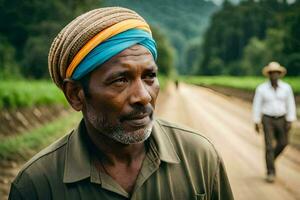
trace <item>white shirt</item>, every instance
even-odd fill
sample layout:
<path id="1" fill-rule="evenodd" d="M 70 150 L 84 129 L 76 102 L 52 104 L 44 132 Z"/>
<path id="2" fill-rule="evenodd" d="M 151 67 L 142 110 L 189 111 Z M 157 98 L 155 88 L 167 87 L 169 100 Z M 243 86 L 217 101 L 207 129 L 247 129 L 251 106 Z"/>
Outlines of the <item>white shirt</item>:
<path id="1" fill-rule="evenodd" d="M 256 88 L 253 105 L 253 119 L 254 123 L 261 123 L 261 116 L 264 114 L 270 116 L 277 117 L 285 115 L 286 120 L 290 122 L 296 120 L 296 109 L 294 97 L 292 89 L 290 85 L 278 79 L 278 86 L 275 90 L 272 86 L 270 81 L 261 84 Z"/>

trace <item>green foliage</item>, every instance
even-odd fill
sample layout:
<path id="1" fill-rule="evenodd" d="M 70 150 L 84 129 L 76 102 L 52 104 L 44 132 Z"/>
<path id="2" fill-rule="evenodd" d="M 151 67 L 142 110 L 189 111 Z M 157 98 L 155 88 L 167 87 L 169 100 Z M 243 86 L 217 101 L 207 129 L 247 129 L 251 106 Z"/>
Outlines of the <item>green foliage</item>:
<path id="1" fill-rule="evenodd" d="M 148 1 L 132 0 L 108 0 L 103 3 L 108 6 L 117 6 L 115 5 L 126 7 L 135 10 L 145 18 L 149 23 L 155 27 L 159 27 L 160 31 L 164 32 L 169 39 L 171 45 L 175 47 L 175 66 L 180 73 L 187 73 L 192 70 L 192 65 L 185 60 L 185 53 L 186 51 L 195 39 L 195 38 L 199 40 L 202 36 L 209 22 L 209 17 L 219 8 L 210 1 L 188 0 L 183 1 L 179 0 L 163 0 L 165 1 L 157 0 Z"/>
<path id="2" fill-rule="evenodd" d="M 183 81 L 192 84 L 207 86 L 212 85 L 222 86 L 229 87 L 246 90 L 253 91 L 254 91 L 257 86 L 267 80 L 265 77 L 251 76 L 238 77 L 236 76 L 182 76 L 181 79 Z M 282 80 L 290 84 L 293 89 L 294 93 L 299 94 L 300 94 L 300 78 L 298 77 L 286 77 Z"/>
<path id="3" fill-rule="evenodd" d="M 0 110 L 5 108 L 6 109 L 14 109 L 24 107 L 33 107 L 39 105 L 48 105 L 61 104 L 67 106 L 68 104 L 62 91 L 59 90 L 51 81 L 43 80 L 0 80 Z M 161 88 L 163 91 L 169 78 L 165 75 L 159 73 L 159 80 Z"/>
<path id="4" fill-rule="evenodd" d="M 41 81 L 9 80 L 0 81 L 0 109 L 6 108 L 9 109 L 13 109 L 23 107 L 32 107 L 38 105 L 44 105 L 59 104 L 68 105 L 63 94 L 52 82 L 48 81 Z"/>
<path id="5" fill-rule="evenodd" d="M 195 38 L 195 39 L 190 41 L 188 45 L 186 45 L 186 47 L 185 51 L 183 55 L 185 60 L 186 60 L 186 67 L 182 67 L 183 69 L 181 70 L 182 74 L 194 74 L 197 72 L 197 68 L 199 65 L 199 61 L 202 60 L 202 55 L 201 40 L 198 39 L 200 38 Z"/>
<path id="6" fill-rule="evenodd" d="M 6 39 L 5 46 L 0 42 L 0 50 L 1 56 L 3 50 L 8 55 L 12 56 L 4 62 L 0 61 L 0 68 L 12 69 L 11 65 L 19 67 L 19 71 L 26 77 L 42 78 L 48 76 L 47 59 L 47 55 L 52 41 L 55 36 L 63 26 L 80 13 L 100 6 L 101 0 L 73 0 L 69 1 L 55 0 L 44 1 L 32 0 L 28 0 L 24 1 L 20 0 L 2 0 L 0 8 L 0 35 Z M 2 77 L 9 78 L 9 73 L 4 73 L 0 71 Z"/>
<path id="7" fill-rule="evenodd" d="M 241 70 L 246 70 L 240 75 L 250 75 L 248 74 L 256 75 L 260 75 L 262 67 L 266 65 L 271 61 L 276 61 L 282 63 L 284 63 L 284 58 L 281 53 L 283 50 L 284 43 L 283 42 L 284 32 L 283 30 L 275 29 L 268 29 L 267 34 L 267 36 L 265 40 L 260 40 L 255 37 L 252 38 L 249 43 L 244 49 L 244 52 L 241 65 Z"/>
<path id="8" fill-rule="evenodd" d="M 300 1 L 297 1 L 293 7 L 287 12 L 285 19 L 286 28 L 286 32 L 284 40 L 284 51 L 285 63 L 284 63 L 287 68 L 288 72 L 288 74 L 296 75 L 300 75 L 300 36 L 299 38 L 300 32 Z"/>
<path id="9" fill-rule="evenodd" d="M 165 90 L 166 87 L 168 82 L 170 79 L 169 77 L 163 75 L 159 75 L 158 77 L 160 88 L 161 91 Z"/>
<path id="10" fill-rule="evenodd" d="M 27 40 L 25 45 L 23 54 L 24 56 L 22 63 L 24 67 L 22 69 L 23 74 L 27 77 L 34 78 L 45 78 L 49 77 L 49 71 L 48 73 L 47 63 L 49 47 L 51 45 L 49 40 L 43 36 L 39 36 L 37 37 L 31 37 Z M 29 52 L 31 53 L 26 53 Z"/>
<path id="11" fill-rule="evenodd" d="M 288 54 L 286 57 L 285 61 L 289 76 L 290 75 L 300 75 L 300 52 L 296 52 L 294 53 Z"/>
<path id="12" fill-rule="evenodd" d="M 54 121 L 26 133 L 21 134 L 2 139 L 0 142 L 0 159 L 13 159 L 17 157 L 21 157 L 27 160 L 33 154 L 41 149 L 64 135 L 73 128 L 79 122 L 81 115 L 78 113 L 71 113 L 68 117 L 64 116 L 60 117 Z"/>
<path id="13" fill-rule="evenodd" d="M 157 63 L 160 75 L 161 74 L 167 76 L 171 73 L 172 70 L 174 70 L 174 49 L 169 42 L 165 35 L 158 30 L 160 29 L 153 28 L 152 30 L 154 39 L 156 40 L 157 44 L 158 58 Z"/>
<path id="14" fill-rule="evenodd" d="M 2 80 L 6 78 L 16 78 L 20 77 L 20 73 L 18 69 L 17 63 L 15 61 L 15 48 L 9 43 L 5 37 L 0 35 L 0 81 L 2 78 Z"/>
<path id="15" fill-rule="evenodd" d="M 245 67 L 248 71 L 247 75 L 248 74 L 259 74 L 259 70 L 254 70 L 254 67 L 257 66 L 264 66 L 262 65 L 269 61 L 266 58 L 267 55 L 264 53 L 268 53 L 266 46 L 264 42 L 255 37 L 253 37 L 250 41 L 248 45 L 244 48 L 243 63 L 244 69 Z"/>
<path id="16" fill-rule="evenodd" d="M 234 75 L 255 75 L 260 74 L 262 67 L 272 61 L 277 61 L 287 67 L 289 75 L 300 75 L 300 69 L 299 59 L 300 51 L 300 39 L 299 35 L 300 19 L 300 1 L 293 4 L 288 4 L 284 1 L 271 0 L 269 1 L 241 1 L 238 5 L 233 5 L 227 1 L 223 5 L 223 9 L 214 14 L 212 18 L 211 24 L 204 36 L 204 41 L 202 49 L 203 57 L 199 65 L 198 74 L 213 75 L 225 74 Z"/>

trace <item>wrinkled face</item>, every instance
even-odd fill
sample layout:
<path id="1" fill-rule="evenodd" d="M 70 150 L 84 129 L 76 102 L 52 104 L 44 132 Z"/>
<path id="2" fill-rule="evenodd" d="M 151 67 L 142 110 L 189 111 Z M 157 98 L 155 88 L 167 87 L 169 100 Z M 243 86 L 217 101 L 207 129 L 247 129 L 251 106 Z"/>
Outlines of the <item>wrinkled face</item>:
<path id="1" fill-rule="evenodd" d="M 280 77 L 281 72 L 277 71 L 270 71 L 269 73 L 269 77 L 272 82 L 273 80 L 273 82 L 278 80 Z"/>
<path id="2" fill-rule="evenodd" d="M 113 139 L 114 140 L 124 144 L 131 144 L 143 142 L 150 136 L 153 124 L 153 111 L 155 106 L 155 102 L 159 91 L 159 85 L 157 77 L 157 67 L 151 53 L 144 47 L 140 45 L 136 45 L 127 49 L 115 56 L 91 73 L 89 85 L 89 95 L 86 100 L 82 110 L 85 118 L 93 127 L 98 132 Z"/>

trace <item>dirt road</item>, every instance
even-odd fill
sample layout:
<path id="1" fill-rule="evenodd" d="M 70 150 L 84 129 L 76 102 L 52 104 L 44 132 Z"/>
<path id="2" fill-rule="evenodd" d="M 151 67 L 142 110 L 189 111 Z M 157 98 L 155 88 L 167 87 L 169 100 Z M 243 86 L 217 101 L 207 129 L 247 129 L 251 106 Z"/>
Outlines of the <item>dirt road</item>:
<path id="1" fill-rule="evenodd" d="M 267 184 L 264 179 L 265 173 L 265 168 L 263 144 L 263 136 L 255 133 L 251 119 L 251 105 L 238 99 L 218 94 L 208 89 L 189 85 L 181 84 L 178 91 L 171 87 L 169 91 L 169 96 L 161 99 L 162 102 L 157 106 L 157 115 L 162 118 L 166 119 L 189 126 L 200 131 L 213 142 L 224 160 L 231 183 L 235 198 L 239 200 L 251 200 L 255 199 L 262 200 L 300 200 L 300 152 L 289 146 L 280 158 L 276 162 L 277 171 L 278 175 L 275 184 Z"/>
<path id="2" fill-rule="evenodd" d="M 200 131 L 213 142 L 224 160 L 235 197 L 238 200 L 300 200 L 300 152 L 289 146 L 278 160 L 276 164 L 278 176 L 275 184 L 269 184 L 264 181 L 265 170 L 263 144 L 263 136 L 255 134 L 251 120 L 251 105 L 238 99 L 228 97 L 204 88 L 182 84 L 177 92 L 174 87 L 170 87 L 166 94 L 160 96 L 156 110 L 158 117 L 189 126 Z M 0 167 L 1 171 L 0 176 L 0 199 L 6 199 L 10 183 L 20 166 L 12 163 Z"/>

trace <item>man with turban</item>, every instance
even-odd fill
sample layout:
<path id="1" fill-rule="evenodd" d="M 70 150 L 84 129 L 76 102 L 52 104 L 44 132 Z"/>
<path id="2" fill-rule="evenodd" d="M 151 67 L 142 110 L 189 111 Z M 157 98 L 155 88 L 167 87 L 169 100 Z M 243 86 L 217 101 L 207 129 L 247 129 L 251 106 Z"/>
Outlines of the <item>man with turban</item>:
<path id="1" fill-rule="evenodd" d="M 271 62 L 263 68 L 262 72 L 264 76 L 268 77 L 269 80 L 261 84 L 256 88 L 253 105 L 253 120 L 255 124 L 255 130 L 258 134 L 260 130 L 260 123 L 262 123 L 263 127 L 265 141 L 266 159 L 267 172 L 266 181 L 270 183 L 274 182 L 276 173 L 275 166 L 275 161 L 282 152 L 288 143 L 288 133 L 291 127 L 292 121 L 296 120 L 296 109 L 294 97 L 292 89 L 289 84 L 278 79 L 286 74 L 286 69 L 277 62 Z M 276 145 L 274 146 L 273 140 L 276 140 Z"/>
<path id="2" fill-rule="evenodd" d="M 53 41 L 49 54 L 49 71 L 54 82 L 64 93 L 70 105 L 77 111 L 82 111 L 83 119 L 75 130 L 43 150 L 26 163 L 12 184 L 9 199 L 72 199 L 189 199 L 233 199 L 230 187 L 222 160 L 211 143 L 205 138 L 196 132 L 162 120 L 153 119 L 153 112 L 159 89 L 157 74 L 158 67 L 155 62 L 157 55 L 156 44 L 152 37 L 150 28 L 143 18 L 133 11 L 128 9 L 117 7 L 109 7 L 92 10 L 78 17 L 66 26 Z"/>

